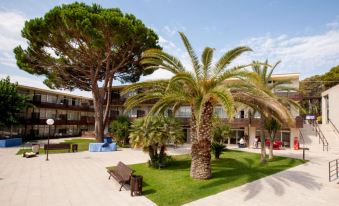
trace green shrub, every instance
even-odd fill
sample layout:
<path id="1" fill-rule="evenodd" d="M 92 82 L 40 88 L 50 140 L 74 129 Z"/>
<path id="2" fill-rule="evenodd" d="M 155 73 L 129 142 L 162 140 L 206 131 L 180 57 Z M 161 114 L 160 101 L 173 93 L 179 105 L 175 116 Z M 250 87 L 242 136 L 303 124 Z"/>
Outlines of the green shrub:
<path id="1" fill-rule="evenodd" d="M 215 159 L 220 159 L 220 155 L 221 155 L 223 151 L 226 147 L 224 144 L 216 142 L 214 142 L 211 144 L 211 148 L 214 155 Z"/>

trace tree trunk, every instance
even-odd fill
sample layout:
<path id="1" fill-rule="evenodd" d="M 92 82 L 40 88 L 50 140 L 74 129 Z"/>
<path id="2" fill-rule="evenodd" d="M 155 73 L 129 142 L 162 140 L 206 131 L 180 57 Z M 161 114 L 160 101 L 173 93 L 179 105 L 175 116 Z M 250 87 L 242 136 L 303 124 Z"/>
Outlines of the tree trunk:
<path id="1" fill-rule="evenodd" d="M 261 152 L 260 159 L 261 163 L 266 163 L 266 154 L 265 141 L 266 137 L 265 139 L 265 133 L 264 128 L 261 128 L 261 133 L 260 137 L 261 141 Z"/>
<path id="2" fill-rule="evenodd" d="M 272 160 L 273 158 L 273 141 L 274 140 L 270 139 L 269 153 L 269 160 Z"/>
<path id="3" fill-rule="evenodd" d="M 273 146 L 275 138 L 275 135 L 276 131 L 271 131 L 270 137 L 270 141 L 269 154 L 269 160 L 272 160 L 273 158 Z"/>
<path id="4" fill-rule="evenodd" d="M 95 123 L 95 131 L 96 139 L 98 142 L 102 142 L 103 140 L 104 134 L 103 109 L 103 99 L 101 93 L 103 93 L 99 91 L 99 88 L 95 87 L 97 88 L 93 88 L 92 92 L 93 98 L 94 107 Z"/>
<path id="5" fill-rule="evenodd" d="M 201 120 L 199 126 L 194 116 L 195 115 L 192 111 L 192 127 L 191 131 L 192 131 L 191 135 L 192 141 L 191 154 L 192 158 L 191 165 L 190 176 L 195 179 L 207 179 L 211 177 L 211 163 L 210 165 L 211 157 L 211 131 L 212 123 L 213 107 L 210 102 L 206 102 L 202 110 Z"/>
<path id="6" fill-rule="evenodd" d="M 205 138 L 205 139 L 200 140 L 192 144 L 191 150 L 191 154 L 192 158 L 190 175 L 192 178 L 199 179 L 207 179 L 211 177 L 211 167 L 210 163 L 211 159 L 211 155 L 210 150 L 211 144 L 210 140 Z"/>

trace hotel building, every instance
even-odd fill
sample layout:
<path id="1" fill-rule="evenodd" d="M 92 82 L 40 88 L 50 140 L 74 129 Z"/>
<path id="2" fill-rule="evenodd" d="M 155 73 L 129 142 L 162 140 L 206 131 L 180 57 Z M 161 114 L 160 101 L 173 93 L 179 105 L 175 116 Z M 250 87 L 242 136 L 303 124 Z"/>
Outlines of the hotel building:
<path id="1" fill-rule="evenodd" d="M 252 145 L 256 136 L 260 137 L 260 131 L 263 127 L 259 113 L 254 113 L 252 109 L 244 105 L 237 105 L 237 112 L 234 118 L 230 121 L 225 112 L 221 106 L 216 106 L 214 110 L 215 114 L 224 122 L 230 125 L 232 131 L 227 143 L 236 144 L 240 139 L 246 135 L 250 144 Z M 142 104 L 129 111 L 125 111 L 123 105 L 128 96 L 134 94 L 121 95 L 121 91 L 123 90 L 123 86 L 113 88 L 111 108 L 111 114 L 117 116 L 125 113 L 131 118 L 137 118 L 146 115 L 151 109 L 154 102 L 150 101 Z M 284 147 L 292 147 L 292 144 L 295 137 L 299 137 L 299 128 L 303 128 L 303 119 L 299 115 L 299 110 L 291 106 L 290 110 L 293 116 L 296 120 L 296 123 L 294 127 L 290 128 L 285 125 L 284 124 L 282 129 L 278 132 L 277 136 L 283 143 Z M 191 116 L 191 108 L 188 106 L 181 106 L 174 116 L 182 121 L 187 143 L 190 142 L 190 137 L 189 133 L 190 127 L 189 121 Z M 287 86 L 294 87 L 297 91 L 299 88 L 299 78 L 300 76 L 297 72 L 292 74 L 277 74 L 272 76 L 272 84 L 277 81 L 289 80 L 292 83 Z M 302 100 L 298 92 L 289 92 L 273 91 L 278 95 L 290 98 L 297 101 Z"/>
<path id="2" fill-rule="evenodd" d="M 49 118 L 53 118 L 56 122 L 51 128 L 51 136 L 56 137 L 61 137 L 80 136 L 83 131 L 94 131 L 94 115 L 93 102 L 91 98 L 83 97 L 64 93 L 24 86 L 19 86 L 17 91 L 30 97 L 30 102 L 35 106 L 24 111 L 20 115 L 22 125 L 14 128 L 14 131 L 27 140 L 45 138 L 49 135 L 49 129 L 45 122 Z M 260 135 L 260 131 L 263 127 L 259 113 L 254 113 L 251 108 L 244 105 L 237 105 L 236 114 L 231 122 L 222 107 L 216 106 L 214 110 L 215 114 L 219 116 L 221 120 L 230 125 L 232 131 L 227 143 L 236 144 L 244 136 L 248 137 L 249 144 L 253 144 L 255 137 Z M 148 101 L 136 107 L 129 111 L 125 111 L 123 104 L 132 93 L 120 95 L 125 86 L 115 86 L 112 90 L 112 97 L 109 116 L 112 121 L 121 115 L 126 115 L 132 119 L 142 117 L 148 114 L 155 101 Z M 278 132 L 277 136 L 283 143 L 285 147 L 291 147 L 295 137 L 299 137 L 299 130 L 303 125 L 302 117 L 300 119 L 298 108 L 290 108 L 292 114 L 296 120 L 296 125 L 289 129 L 286 125 Z M 191 110 L 189 106 L 181 106 L 174 116 L 181 121 L 187 142 L 190 142 L 190 124 Z M 288 85 L 299 89 L 299 74 L 294 74 L 279 74 L 273 75 L 271 83 L 283 80 L 289 80 L 292 84 Z M 301 99 L 298 92 L 281 92 L 275 91 L 278 95 L 287 97 L 297 101 Z M 144 91 L 134 91 L 138 93 Z M 169 109 L 167 113 L 172 113 Z"/>
<path id="3" fill-rule="evenodd" d="M 21 125 L 14 127 L 14 132 L 21 135 L 23 138 L 28 140 L 46 138 L 49 134 L 49 128 L 46 124 L 46 120 L 50 118 L 54 119 L 55 123 L 51 127 L 51 136 L 56 137 L 61 137 L 80 136 L 82 131 L 94 131 L 94 112 L 92 99 L 84 97 L 58 92 L 25 86 L 19 85 L 18 88 L 18 92 L 29 97 L 29 102 L 34 106 L 20 113 L 20 119 Z"/>

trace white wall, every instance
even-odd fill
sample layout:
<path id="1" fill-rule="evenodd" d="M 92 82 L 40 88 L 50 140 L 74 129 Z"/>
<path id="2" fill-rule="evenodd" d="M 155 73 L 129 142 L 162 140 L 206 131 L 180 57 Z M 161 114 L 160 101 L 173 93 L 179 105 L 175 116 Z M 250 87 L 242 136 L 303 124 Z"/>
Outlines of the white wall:
<path id="1" fill-rule="evenodd" d="M 339 127 L 339 84 L 327 90 L 322 93 L 322 122 L 323 124 L 327 124 L 327 114 L 326 107 L 325 96 L 328 95 L 329 101 L 329 118 L 338 129 Z"/>

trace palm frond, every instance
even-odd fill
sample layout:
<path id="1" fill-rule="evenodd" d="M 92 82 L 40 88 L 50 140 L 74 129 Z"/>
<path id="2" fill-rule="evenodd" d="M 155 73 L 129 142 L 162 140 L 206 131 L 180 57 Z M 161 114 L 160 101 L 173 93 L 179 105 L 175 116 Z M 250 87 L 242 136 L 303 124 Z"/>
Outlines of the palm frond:
<path id="1" fill-rule="evenodd" d="M 163 66 L 163 69 L 166 69 L 173 73 L 178 73 L 176 72 L 184 71 L 185 69 L 182 64 L 180 60 L 173 56 L 159 49 L 149 49 L 144 52 L 142 57 L 141 64 L 144 64 L 149 65 L 147 64 L 155 65 L 159 65 Z"/>
<path id="2" fill-rule="evenodd" d="M 218 102 L 219 103 L 220 103 L 227 114 L 230 120 L 233 117 L 234 113 L 234 100 L 232 95 L 231 92 L 225 89 L 215 89 L 215 90 L 211 92 L 211 93 Z"/>
<path id="3" fill-rule="evenodd" d="M 213 59 L 213 55 L 214 49 L 209 47 L 206 47 L 203 52 L 202 55 L 201 60 L 202 58 L 203 70 L 203 78 L 206 79 L 208 78 L 208 73 Z"/>
<path id="4" fill-rule="evenodd" d="M 165 90 L 167 88 L 169 81 L 170 80 L 152 80 L 148 81 L 140 82 L 132 84 L 131 84 L 125 87 L 121 94 L 124 95 L 125 95 L 129 92 L 138 90 L 139 89 L 156 88 Z"/>
<path id="5" fill-rule="evenodd" d="M 192 62 L 193 70 L 194 68 L 195 74 L 197 79 L 200 79 L 201 75 L 201 64 L 200 66 L 199 60 L 197 56 L 188 39 L 183 32 L 179 32 L 179 33 L 187 51 L 189 55 Z"/>
<path id="6" fill-rule="evenodd" d="M 281 60 L 280 60 L 276 62 L 272 67 L 268 75 L 267 76 L 270 80 L 273 73 L 276 68 L 281 62 Z"/>
<path id="7" fill-rule="evenodd" d="M 244 46 L 239 46 L 241 47 L 237 47 L 225 53 L 217 62 L 214 69 L 214 76 L 218 76 L 220 72 L 222 72 L 227 65 L 228 65 L 235 59 L 243 53 L 248 51 L 252 51 L 252 49 L 248 47 Z"/>

